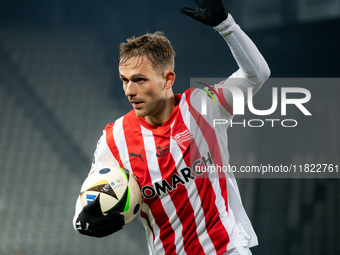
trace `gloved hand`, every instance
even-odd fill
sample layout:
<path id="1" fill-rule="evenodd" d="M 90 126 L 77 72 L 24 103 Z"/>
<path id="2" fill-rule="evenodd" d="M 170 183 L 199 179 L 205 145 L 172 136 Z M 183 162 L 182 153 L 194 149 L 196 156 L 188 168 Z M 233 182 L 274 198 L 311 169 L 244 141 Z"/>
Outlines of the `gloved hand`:
<path id="1" fill-rule="evenodd" d="M 223 0 L 195 0 L 197 7 L 198 8 L 194 9 L 187 7 L 181 7 L 180 10 L 183 13 L 207 25 L 212 26 L 216 26 L 225 20 L 228 16 L 228 12 Z"/>
<path id="2" fill-rule="evenodd" d="M 114 233 L 121 229 L 125 223 L 124 220 L 124 216 L 117 211 L 113 211 L 113 212 L 105 216 L 101 212 L 99 200 L 95 198 L 95 200 L 91 202 L 83 208 L 76 221 L 76 229 L 82 234 L 90 236 L 99 237 L 104 237 Z"/>

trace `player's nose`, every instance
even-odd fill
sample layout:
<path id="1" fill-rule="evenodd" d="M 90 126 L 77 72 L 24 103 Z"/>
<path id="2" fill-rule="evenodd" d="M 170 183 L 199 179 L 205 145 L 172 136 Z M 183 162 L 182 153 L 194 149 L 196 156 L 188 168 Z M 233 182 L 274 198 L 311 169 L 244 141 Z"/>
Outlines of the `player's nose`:
<path id="1" fill-rule="evenodd" d="M 134 82 L 130 81 L 129 82 L 126 86 L 125 91 L 125 95 L 129 97 L 134 96 L 137 94 L 136 88 L 136 84 Z"/>

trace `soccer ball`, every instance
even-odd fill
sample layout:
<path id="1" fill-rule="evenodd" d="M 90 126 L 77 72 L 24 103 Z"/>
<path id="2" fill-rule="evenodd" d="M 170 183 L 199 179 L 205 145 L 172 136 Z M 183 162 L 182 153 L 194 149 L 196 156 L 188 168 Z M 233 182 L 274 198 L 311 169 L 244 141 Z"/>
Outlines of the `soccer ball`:
<path id="1" fill-rule="evenodd" d="M 81 206 L 83 207 L 98 197 L 103 215 L 106 215 L 113 211 L 118 211 L 124 216 L 125 224 L 127 224 L 133 220 L 140 210 L 142 203 L 142 197 L 140 188 L 136 178 L 132 173 L 125 169 L 118 167 L 106 167 L 108 168 L 99 169 L 92 172 L 85 180 L 81 188 L 80 195 Z"/>

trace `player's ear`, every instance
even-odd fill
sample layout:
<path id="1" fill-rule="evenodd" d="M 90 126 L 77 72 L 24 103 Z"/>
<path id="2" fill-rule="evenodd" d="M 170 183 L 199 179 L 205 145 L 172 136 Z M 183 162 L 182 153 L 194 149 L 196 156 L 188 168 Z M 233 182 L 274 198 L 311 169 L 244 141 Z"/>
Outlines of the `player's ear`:
<path id="1" fill-rule="evenodd" d="M 175 75 L 174 71 L 170 70 L 166 70 L 163 74 L 163 77 L 165 81 L 164 88 L 167 89 L 171 88 L 175 80 Z"/>

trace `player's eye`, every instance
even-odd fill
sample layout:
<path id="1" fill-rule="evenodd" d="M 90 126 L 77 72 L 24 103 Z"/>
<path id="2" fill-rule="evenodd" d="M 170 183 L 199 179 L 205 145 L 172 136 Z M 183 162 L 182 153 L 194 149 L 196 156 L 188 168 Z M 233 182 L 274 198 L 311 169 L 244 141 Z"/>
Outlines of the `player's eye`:
<path id="1" fill-rule="evenodd" d="M 125 78 L 121 78 L 122 82 L 124 83 L 128 83 L 128 80 Z"/>
<path id="2" fill-rule="evenodd" d="M 141 82 L 145 82 L 147 80 L 144 78 L 138 78 L 137 77 L 136 82 L 141 83 Z"/>

